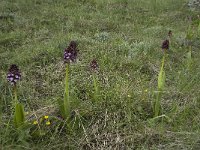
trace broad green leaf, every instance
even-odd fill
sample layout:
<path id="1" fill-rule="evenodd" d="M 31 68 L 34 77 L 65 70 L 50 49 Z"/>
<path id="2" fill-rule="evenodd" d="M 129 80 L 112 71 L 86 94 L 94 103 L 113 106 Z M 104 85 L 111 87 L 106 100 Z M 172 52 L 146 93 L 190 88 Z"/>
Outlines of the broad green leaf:
<path id="1" fill-rule="evenodd" d="M 15 107 L 14 121 L 16 126 L 17 127 L 21 126 L 24 122 L 25 120 L 24 109 L 22 104 L 18 103 L 17 103 Z"/>
<path id="2" fill-rule="evenodd" d="M 165 57 L 163 57 L 162 64 L 158 77 L 158 88 L 159 90 L 163 90 L 165 85 L 165 80 L 166 78 L 164 69 Z"/>

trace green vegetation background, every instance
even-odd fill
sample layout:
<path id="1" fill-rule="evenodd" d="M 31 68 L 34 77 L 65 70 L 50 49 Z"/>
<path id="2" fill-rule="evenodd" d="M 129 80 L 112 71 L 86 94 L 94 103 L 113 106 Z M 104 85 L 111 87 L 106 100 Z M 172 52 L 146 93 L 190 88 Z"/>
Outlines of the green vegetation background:
<path id="1" fill-rule="evenodd" d="M 117 149 L 196 149 L 200 149 L 200 78 L 200 38 L 199 11 L 188 9 L 186 0 L 60 0 L 0 0 L 0 95 L 2 114 L 2 122 L 0 126 L 0 149 Z M 70 135 L 50 128 L 45 136 L 32 137 L 27 130 L 20 138 L 10 124 L 11 112 L 11 88 L 6 79 L 7 70 L 11 64 L 17 64 L 22 72 L 22 80 L 19 84 L 18 93 L 19 100 L 25 105 L 25 109 L 29 114 L 47 115 L 51 116 L 56 115 L 57 107 L 57 100 L 63 98 L 65 68 L 63 64 L 63 52 L 71 40 L 77 40 L 79 52 L 77 63 L 71 65 L 70 93 L 75 112 L 86 111 L 86 116 L 82 116 L 82 121 L 79 128 Z M 169 29 L 173 34 L 165 66 L 166 76 L 166 87 L 161 101 L 162 113 L 169 117 L 171 121 L 163 119 L 153 123 L 149 121 L 153 116 L 152 106 L 157 88 L 157 79 L 163 54 L 161 47 L 162 41 L 166 39 Z M 89 70 L 89 63 L 95 57 L 100 65 L 100 71 L 98 75 L 101 96 L 98 105 L 92 105 L 91 100 L 93 91 L 91 74 Z M 192 49 L 192 63 L 188 68 L 187 57 L 190 45 Z"/>

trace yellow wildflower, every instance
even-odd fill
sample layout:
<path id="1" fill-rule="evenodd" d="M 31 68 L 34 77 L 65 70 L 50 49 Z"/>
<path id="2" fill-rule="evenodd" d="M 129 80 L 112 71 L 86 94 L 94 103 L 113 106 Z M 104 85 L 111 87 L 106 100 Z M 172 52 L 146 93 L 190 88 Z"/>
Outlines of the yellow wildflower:
<path id="1" fill-rule="evenodd" d="M 33 124 L 36 125 L 38 124 L 38 121 L 34 121 Z"/>
<path id="2" fill-rule="evenodd" d="M 50 125 L 51 123 L 52 122 L 48 121 L 47 120 L 46 125 Z"/>
<path id="3" fill-rule="evenodd" d="M 44 119 L 48 119 L 50 117 L 48 116 L 44 116 Z"/>
<path id="4" fill-rule="evenodd" d="M 146 89 L 145 92 L 148 92 L 148 89 Z"/>
<path id="5" fill-rule="evenodd" d="M 131 96 L 132 95 L 128 95 L 129 99 Z"/>

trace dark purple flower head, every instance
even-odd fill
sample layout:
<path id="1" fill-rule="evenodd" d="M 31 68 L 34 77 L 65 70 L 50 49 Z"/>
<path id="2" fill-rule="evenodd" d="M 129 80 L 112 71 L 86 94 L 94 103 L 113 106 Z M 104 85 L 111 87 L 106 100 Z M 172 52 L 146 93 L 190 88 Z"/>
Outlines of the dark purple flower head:
<path id="1" fill-rule="evenodd" d="M 90 66 L 91 70 L 95 71 L 98 70 L 99 67 L 97 62 L 96 59 L 93 59 L 90 64 Z"/>
<path id="2" fill-rule="evenodd" d="M 15 85 L 17 81 L 21 79 L 21 74 L 17 66 L 17 65 L 14 64 L 10 66 L 7 76 L 7 80 L 13 85 Z"/>
<path id="3" fill-rule="evenodd" d="M 65 50 L 64 55 L 64 59 L 65 63 L 75 62 L 75 61 L 77 57 L 77 51 L 78 53 L 77 47 L 77 43 L 75 41 L 71 41 L 69 45 Z"/>
<path id="4" fill-rule="evenodd" d="M 164 50 L 168 50 L 169 48 L 169 40 L 165 40 L 164 42 L 163 40 L 162 46 L 163 51 Z"/>

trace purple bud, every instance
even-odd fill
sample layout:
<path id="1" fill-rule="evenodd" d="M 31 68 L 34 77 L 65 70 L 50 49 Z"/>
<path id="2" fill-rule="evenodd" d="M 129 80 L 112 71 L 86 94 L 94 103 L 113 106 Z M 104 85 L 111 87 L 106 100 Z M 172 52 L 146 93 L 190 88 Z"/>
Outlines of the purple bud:
<path id="1" fill-rule="evenodd" d="M 97 62 L 96 59 L 93 59 L 90 64 L 90 68 L 94 71 L 98 70 L 99 67 Z"/>
<path id="2" fill-rule="evenodd" d="M 172 37 L 172 32 L 173 31 L 169 30 L 168 35 L 168 37 Z"/>
<path id="3" fill-rule="evenodd" d="M 169 40 L 165 40 L 164 42 L 163 40 L 162 46 L 163 51 L 164 50 L 168 50 L 169 48 Z"/>

